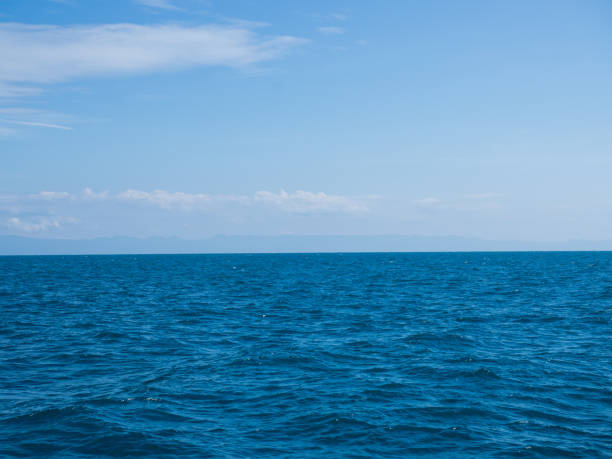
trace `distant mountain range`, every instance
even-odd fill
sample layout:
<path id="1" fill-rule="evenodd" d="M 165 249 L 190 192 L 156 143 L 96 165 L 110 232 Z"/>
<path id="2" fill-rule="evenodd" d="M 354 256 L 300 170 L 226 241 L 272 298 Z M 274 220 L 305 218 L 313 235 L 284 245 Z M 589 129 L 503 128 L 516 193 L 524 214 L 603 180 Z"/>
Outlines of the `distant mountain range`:
<path id="1" fill-rule="evenodd" d="M 587 251 L 612 250 L 612 241 L 589 241 L 575 240 L 553 243 L 509 241 L 496 241 L 472 238 L 387 235 L 381 236 L 302 236 L 296 235 L 274 236 L 216 236 L 204 239 L 192 240 L 171 237 L 167 238 L 157 237 L 146 238 L 124 237 L 116 237 L 85 239 L 48 239 L 3 235 L 0 239 L 0 255 L 122 254 L 185 253 L 275 253 L 308 252 L 421 252 L 474 251 Z"/>

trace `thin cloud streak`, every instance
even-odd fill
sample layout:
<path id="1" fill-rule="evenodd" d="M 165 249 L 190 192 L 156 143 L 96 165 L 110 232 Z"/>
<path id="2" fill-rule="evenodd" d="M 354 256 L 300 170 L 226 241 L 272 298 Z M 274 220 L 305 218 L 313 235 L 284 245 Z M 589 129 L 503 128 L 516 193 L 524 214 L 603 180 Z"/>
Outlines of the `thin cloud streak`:
<path id="1" fill-rule="evenodd" d="M 0 119 L 0 122 L 33 127 L 40 127 L 56 129 L 65 130 L 72 130 L 72 127 L 57 124 L 40 122 L 26 121 L 16 120 L 4 119 Z"/>
<path id="2" fill-rule="evenodd" d="M 74 193 L 51 191 L 43 191 L 38 193 L 23 195 L 0 195 L 0 201 L 16 203 L 60 201 L 85 202 L 98 201 L 110 201 L 153 206 L 169 210 L 188 212 L 206 211 L 226 206 L 238 205 L 244 207 L 252 207 L 257 206 L 274 209 L 284 213 L 303 214 L 336 213 L 357 214 L 369 212 L 368 203 L 378 197 L 354 197 L 299 190 L 293 193 L 289 193 L 283 190 L 277 193 L 264 190 L 258 191 L 251 195 L 194 193 L 174 192 L 163 190 L 146 191 L 130 189 L 112 195 L 108 191 L 96 192 L 89 188 L 85 188 L 82 193 Z"/>
<path id="3" fill-rule="evenodd" d="M 17 85 L 27 83 L 54 83 L 81 77 L 140 73 L 166 69 L 176 69 L 200 66 L 219 66 L 244 67 L 280 57 L 306 40 L 290 36 L 263 36 L 245 27 L 216 25 L 187 26 L 175 25 L 108 24 L 81 26 L 60 26 L 5 23 L 0 25 L 0 91 L 13 96 L 30 90 Z"/>
<path id="4" fill-rule="evenodd" d="M 149 192 L 137 190 L 127 190 L 117 195 L 119 200 L 152 204 L 167 209 L 188 210 L 203 210 L 211 208 L 212 206 L 238 204 L 244 206 L 262 205 L 275 208 L 283 212 L 296 213 L 314 213 L 329 212 L 352 213 L 364 212 L 369 209 L 362 203 L 350 197 L 331 195 L 321 192 L 311 192 L 299 190 L 294 193 L 290 194 L 282 190 L 278 193 L 267 191 L 258 191 L 253 196 L 239 195 L 224 195 L 194 194 L 179 192 L 171 192 L 160 190 Z"/>
<path id="5" fill-rule="evenodd" d="M 155 8 L 167 10 L 171 10 L 180 11 L 181 9 L 169 0 L 135 0 L 135 3 L 139 4 L 143 6 L 151 8 Z"/>
<path id="6" fill-rule="evenodd" d="M 268 205 L 272 205 L 281 210 L 292 213 L 332 213 L 336 212 L 345 213 L 357 213 L 366 212 L 369 210 L 367 206 L 353 198 L 336 195 L 331 195 L 321 192 L 311 192 L 299 190 L 294 193 L 290 194 L 283 190 L 278 193 L 274 193 L 269 191 L 259 191 L 255 193 L 254 200 L 257 203 L 263 203 Z"/>
<path id="7" fill-rule="evenodd" d="M 8 84 L 0 82 L 0 99 L 9 99 L 9 100 L 22 98 L 25 97 L 29 97 L 37 95 L 41 93 L 41 89 L 33 87 L 21 86 L 13 84 Z"/>
<path id="8" fill-rule="evenodd" d="M 443 199 L 436 197 L 427 197 L 413 200 L 412 204 L 423 210 L 430 211 L 469 211 L 494 210 L 500 208 L 500 201 L 505 195 L 492 192 L 483 192 L 485 193 L 467 194 L 460 195 L 453 198 Z"/>
<path id="9" fill-rule="evenodd" d="M 70 217 L 55 217 L 51 218 L 47 217 L 38 217 L 29 220 L 25 220 L 19 217 L 10 217 L 5 222 L 4 226 L 16 230 L 27 233 L 35 233 L 47 231 L 50 229 L 58 229 L 62 227 L 64 223 L 78 223 L 77 219 Z"/>
<path id="10" fill-rule="evenodd" d="M 319 27 L 318 30 L 321 34 L 326 35 L 341 35 L 345 33 L 345 29 L 341 27 L 333 26 L 322 26 L 324 27 Z"/>
<path id="11" fill-rule="evenodd" d="M 0 137 L 10 137 L 16 134 L 18 132 L 13 129 L 2 126 L 0 126 Z"/>

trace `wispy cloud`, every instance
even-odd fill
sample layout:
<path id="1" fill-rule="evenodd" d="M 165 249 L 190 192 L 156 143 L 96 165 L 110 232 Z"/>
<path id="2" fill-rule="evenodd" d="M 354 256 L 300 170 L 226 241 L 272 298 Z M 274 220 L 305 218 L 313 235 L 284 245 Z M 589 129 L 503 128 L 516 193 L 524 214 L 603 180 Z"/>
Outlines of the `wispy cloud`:
<path id="1" fill-rule="evenodd" d="M 318 27 L 318 30 L 321 34 L 326 35 L 340 35 L 345 33 L 345 28 L 341 27 L 333 26 L 321 26 L 323 27 Z"/>
<path id="2" fill-rule="evenodd" d="M 329 15 L 329 17 L 340 21 L 344 21 L 348 19 L 348 15 L 341 13 L 333 13 Z"/>
<path id="3" fill-rule="evenodd" d="M 179 10 L 181 9 L 172 2 L 173 1 L 167 0 L 134 0 L 136 3 L 146 7 L 153 8 L 168 10 Z"/>
<path id="4" fill-rule="evenodd" d="M 36 127 L 40 127 L 56 129 L 65 130 L 72 130 L 72 127 L 57 124 L 40 122 L 28 121 L 19 120 L 5 119 L 0 119 L 0 122 L 25 126 Z"/>
<path id="5" fill-rule="evenodd" d="M 42 191 L 37 193 L 21 194 L 0 194 L 0 202 L 20 202 L 25 203 L 29 202 L 44 201 L 69 200 L 75 200 L 79 198 L 79 195 L 66 192 L 56 191 Z"/>
<path id="6" fill-rule="evenodd" d="M 157 25 L 111 24 L 88 26 L 60 26 L 5 23 L 0 25 L 0 90 L 15 95 L 21 91 L 27 93 L 31 89 L 17 85 L 22 84 L 60 82 L 80 77 L 148 72 L 163 69 L 174 69 L 201 66 L 225 66 L 240 67 L 258 63 L 279 57 L 304 40 L 290 36 L 263 36 L 246 27 L 218 25 L 187 26 L 177 25 Z"/>
<path id="7" fill-rule="evenodd" d="M 168 209 L 188 210 L 201 209 L 209 206 L 214 200 L 213 196 L 206 194 L 193 194 L 181 192 L 170 192 L 163 190 L 157 190 L 149 192 L 138 190 L 130 189 L 120 193 L 116 196 L 119 200 L 150 204 L 163 208 Z"/>
<path id="8" fill-rule="evenodd" d="M 268 191 L 258 191 L 251 196 L 243 195 L 222 195 L 196 194 L 158 190 L 151 192 L 136 190 L 127 190 L 118 194 L 117 198 L 124 201 L 141 202 L 155 205 L 167 209 L 190 210 L 206 209 L 218 204 L 262 205 L 275 208 L 284 212 L 297 213 L 346 212 L 350 213 L 363 212 L 368 210 L 364 204 L 353 198 L 337 195 L 331 195 L 321 192 L 311 192 L 298 190 L 294 193 L 288 193 L 282 189 L 279 193 Z"/>
<path id="9" fill-rule="evenodd" d="M 337 12 L 335 13 L 326 14 L 316 13 L 307 13 L 306 16 L 307 16 L 321 22 L 345 21 L 349 19 L 349 16 L 346 14 Z"/>
<path id="10" fill-rule="evenodd" d="M 300 214 L 343 213 L 356 214 L 370 211 L 368 203 L 377 197 L 354 197 L 299 190 L 291 194 L 283 190 L 278 193 L 264 190 L 258 191 L 251 195 L 227 194 L 217 194 L 174 192 L 163 190 L 146 191 L 130 189 L 112 195 L 108 191 L 96 192 L 89 188 L 85 188 L 82 193 L 74 193 L 51 191 L 45 191 L 24 195 L 0 195 L 0 201 L 7 203 L 32 203 L 68 201 L 74 202 L 109 201 L 147 205 L 175 211 L 205 211 L 221 208 L 225 206 L 263 207 L 277 210 L 286 213 Z"/>
<path id="11" fill-rule="evenodd" d="M 37 109 L 17 107 L 0 107 L 0 126 L 5 129 L 11 130 L 16 134 L 17 132 L 16 128 L 20 126 L 23 127 L 29 127 L 64 130 L 67 131 L 72 130 L 72 127 L 65 123 L 71 120 L 74 121 L 75 119 L 61 114 Z"/>
<path id="12" fill-rule="evenodd" d="M 503 194 L 499 193 L 491 192 L 483 192 L 485 193 L 468 194 L 462 195 L 461 198 L 468 200 L 484 201 L 497 199 L 503 197 Z"/>
<path id="13" fill-rule="evenodd" d="M 330 195 L 320 192 L 297 191 L 291 194 L 282 190 L 278 193 L 267 191 L 258 191 L 251 196 L 243 195 L 214 195 L 197 193 L 171 192 L 160 190 L 149 192 L 137 190 L 127 190 L 116 195 L 119 200 L 151 204 L 167 209 L 172 209 L 185 211 L 209 209 L 214 206 L 236 204 L 245 206 L 260 205 L 271 207 L 284 212 L 297 213 L 345 212 L 352 213 L 363 212 L 368 210 L 364 204 L 353 198 L 336 195 Z"/>
<path id="14" fill-rule="evenodd" d="M 108 191 L 98 192 L 93 191 L 91 188 L 88 187 L 83 190 L 82 197 L 85 200 L 105 200 L 109 197 L 109 193 Z"/>
<path id="15" fill-rule="evenodd" d="M 43 232 L 54 228 L 56 229 L 61 227 L 65 223 L 75 223 L 78 221 L 71 217 L 35 217 L 27 220 L 17 217 L 10 217 L 5 222 L 4 226 L 21 232 L 32 233 Z"/>
<path id="16" fill-rule="evenodd" d="M 436 205 L 442 202 L 439 198 L 433 197 L 428 197 L 424 198 L 421 198 L 413 200 L 413 203 L 419 206 L 431 206 Z"/>
<path id="17" fill-rule="evenodd" d="M 449 198 L 427 197 L 413 200 L 412 203 L 423 210 L 468 211 L 474 211 L 499 208 L 499 201 L 503 196 L 502 194 L 490 192 L 470 194 L 464 194 Z"/>
<path id="18" fill-rule="evenodd" d="M 331 213 L 335 212 L 344 213 L 359 213 L 369 211 L 368 207 L 363 203 L 354 198 L 338 195 L 331 195 L 321 192 L 311 192 L 299 190 L 291 194 L 281 189 L 280 193 L 275 193 L 268 191 L 258 191 L 254 196 L 254 202 L 269 205 L 286 212 L 297 213 Z"/>
<path id="19" fill-rule="evenodd" d="M 4 126 L 0 126 L 0 137 L 10 137 L 16 134 L 16 132 L 15 130 Z"/>
<path id="20" fill-rule="evenodd" d="M 45 191 L 42 191 L 37 194 L 33 197 L 38 198 L 46 200 L 67 199 L 69 199 L 73 196 L 69 193 L 65 192 Z"/>
<path id="21" fill-rule="evenodd" d="M 245 23 L 235 24 L 188 26 L 173 24 L 139 25 L 133 24 L 113 24 L 70 26 L 34 25 L 15 23 L 0 23 L 0 101 L 8 102 L 39 94 L 42 90 L 39 86 L 81 78 L 140 73 L 205 66 L 225 66 L 244 68 L 280 57 L 306 40 L 290 36 L 266 36 L 256 32 L 253 27 Z M 71 130 L 65 116 L 42 111 L 13 108 L 0 108 L 0 137 L 9 137 L 18 133 L 17 127 L 22 127 Z M 175 4 L 168 0 L 142 0 L 138 3 L 157 8 L 174 8 Z"/>
<path id="22" fill-rule="evenodd" d="M 0 99 L 16 99 L 24 97 L 33 96 L 41 93 L 41 89 L 39 88 L 23 86 L 12 84 L 4 83 L 0 80 Z"/>

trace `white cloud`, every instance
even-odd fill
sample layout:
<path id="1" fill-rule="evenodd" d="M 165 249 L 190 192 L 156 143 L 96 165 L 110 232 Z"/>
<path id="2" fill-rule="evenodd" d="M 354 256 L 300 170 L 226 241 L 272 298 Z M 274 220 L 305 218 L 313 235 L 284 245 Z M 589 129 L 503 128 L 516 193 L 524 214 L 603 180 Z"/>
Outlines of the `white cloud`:
<path id="1" fill-rule="evenodd" d="M 22 117 L 20 116 L 35 115 L 41 113 L 41 110 L 28 108 L 16 107 L 0 107 L 0 115 L 5 116 L 17 116 Z"/>
<path id="2" fill-rule="evenodd" d="M 7 127 L 1 126 L 0 127 L 0 137 L 10 137 L 16 134 L 16 131 L 13 129 Z"/>
<path id="3" fill-rule="evenodd" d="M 319 21 L 324 21 L 328 22 L 333 21 L 345 21 L 349 19 L 349 15 L 342 13 L 334 13 L 328 14 L 314 13 L 310 13 L 305 15 Z"/>
<path id="4" fill-rule="evenodd" d="M 471 194 L 468 194 L 463 196 L 464 199 L 471 200 L 483 201 L 484 200 L 491 200 L 501 198 L 503 195 L 499 193 L 487 192 L 483 193 Z"/>
<path id="5" fill-rule="evenodd" d="M 72 130 L 72 127 L 51 123 L 40 122 L 32 121 L 15 120 L 9 119 L 0 119 L 0 122 L 25 126 L 50 128 L 64 130 Z"/>
<path id="6" fill-rule="evenodd" d="M 195 211 L 210 210 L 213 206 L 217 206 L 221 204 L 237 204 L 248 205 L 251 201 L 248 196 L 230 195 L 213 195 L 201 193 L 197 193 L 171 192 L 163 190 L 157 190 L 150 192 L 130 189 L 117 194 L 116 198 L 123 201 L 127 201 L 145 203 L 157 206 L 165 209 L 185 211 Z"/>
<path id="7" fill-rule="evenodd" d="M 103 200 L 107 199 L 109 195 L 108 191 L 99 192 L 99 193 L 94 192 L 91 188 L 87 187 L 83 190 L 83 196 L 85 200 Z"/>
<path id="8" fill-rule="evenodd" d="M 70 26 L 32 25 L 15 23 L 2 23 L 0 30 L 0 94 L 17 95 L 21 92 L 27 93 L 30 89 L 16 85 L 26 83 L 52 83 L 80 77 L 123 74 L 212 65 L 239 67 L 266 61 L 280 56 L 304 40 L 289 36 L 264 37 L 245 27 L 214 25 L 186 26 L 173 24 L 165 25 L 110 24 L 98 25 Z"/>
<path id="9" fill-rule="evenodd" d="M 429 197 L 413 200 L 412 203 L 417 206 L 424 209 L 444 211 L 472 211 L 491 210 L 499 208 L 499 201 L 503 196 L 502 194 L 490 192 L 483 192 L 485 193 L 465 194 L 453 197 L 443 199 L 435 197 Z"/>
<path id="10" fill-rule="evenodd" d="M 213 198 L 207 194 L 192 194 L 180 192 L 170 192 L 162 190 L 157 190 L 150 192 L 130 189 L 118 194 L 117 198 L 121 200 L 128 201 L 141 202 L 155 205 L 167 209 L 192 210 L 190 209 L 206 207 L 213 202 Z"/>
<path id="11" fill-rule="evenodd" d="M 441 199 L 434 197 L 425 197 L 427 198 L 422 198 L 414 200 L 413 203 L 420 206 L 432 206 L 441 203 Z"/>
<path id="12" fill-rule="evenodd" d="M 291 194 L 282 190 L 278 193 L 267 191 L 258 191 L 253 196 L 239 195 L 223 195 L 195 194 L 180 192 L 170 192 L 162 190 L 157 190 L 150 192 L 131 189 L 120 193 L 116 196 L 118 200 L 151 204 L 166 209 L 186 211 L 201 210 L 210 210 L 213 206 L 236 204 L 245 206 L 260 205 L 271 207 L 284 212 L 295 213 L 321 213 L 342 212 L 355 213 L 367 211 L 367 207 L 357 200 L 343 196 L 331 195 L 320 192 L 297 191 Z"/>
<path id="13" fill-rule="evenodd" d="M 334 13 L 329 16 L 332 18 L 340 21 L 344 21 L 348 19 L 348 17 L 346 14 L 338 13 Z"/>
<path id="14" fill-rule="evenodd" d="M 75 120 L 64 115 L 50 111 L 30 108 L 12 107 L 0 107 L 0 126 L 6 129 L 12 129 L 20 126 L 44 128 L 63 130 L 70 130 L 73 128 L 65 123 Z"/>
<path id="15" fill-rule="evenodd" d="M 71 217 L 56 217 L 52 218 L 46 217 L 38 217 L 28 220 L 23 220 L 18 217 L 11 217 L 6 220 L 5 226 L 9 228 L 28 233 L 43 232 L 53 228 L 60 228 L 65 223 L 75 223 L 78 221 Z"/>
<path id="16" fill-rule="evenodd" d="M 116 194 L 111 194 L 107 191 L 97 193 L 90 188 L 86 188 L 80 193 L 46 191 L 25 195 L 12 194 L 0 195 L 0 201 L 8 203 L 34 204 L 47 201 L 79 203 L 77 202 L 110 201 L 150 205 L 169 210 L 184 211 L 209 211 L 229 206 L 262 206 L 278 210 L 282 212 L 302 214 L 331 213 L 362 213 L 370 210 L 366 203 L 374 199 L 379 199 L 375 196 L 357 198 L 339 195 L 332 195 L 321 192 L 312 192 L 299 190 L 294 193 L 288 193 L 282 189 L 279 193 L 268 191 L 258 191 L 252 195 L 190 193 L 161 190 L 147 191 L 129 189 Z"/>
<path id="17" fill-rule="evenodd" d="M 169 0 L 135 0 L 135 2 L 141 5 L 151 8 L 156 8 L 170 10 L 181 10 L 174 3 Z"/>
<path id="18" fill-rule="evenodd" d="M 322 26 L 324 27 L 319 27 L 318 30 L 321 34 L 328 35 L 340 35 L 345 33 L 345 29 L 341 27 L 333 26 Z"/>
<path id="19" fill-rule="evenodd" d="M 66 192 L 43 191 L 42 191 L 36 195 L 34 196 L 41 199 L 48 200 L 67 199 L 71 197 L 71 194 Z"/>
<path id="20" fill-rule="evenodd" d="M 326 213 L 330 212 L 351 213 L 358 213 L 368 211 L 368 208 L 362 203 L 352 198 L 338 195 L 331 195 L 321 192 L 311 192 L 299 190 L 292 194 L 282 190 L 278 193 L 274 193 L 269 191 L 258 191 L 253 198 L 255 202 L 271 205 L 283 211 L 294 213 Z"/>
<path id="21" fill-rule="evenodd" d="M 43 201 L 68 200 L 74 200 L 76 196 L 68 192 L 48 191 L 40 191 L 42 192 L 27 194 L 0 194 L 0 201 L 11 202 Z"/>
<path id="22" fill-rule="evenodd" d="M 40 93 L 42 89 L 36 88 L 4 83 L 0 80 L 0 99 L 14 99 L 28 96 L 32 96 Z"/>
<path id="23" fill-rule="evenodd" d="M 129 74 L 207 66 L 245 67 L 280 57 L 305 40 L 289 36 L 264 36 L 247 23 L 191 26 L 175 24 L 136 25 L 132 23 L 70 26 L 34 25 L 19 23 L 0 23 L 0 101 L 11 101 L 41 93 L 42 89 L 34 86 L 66 81 L 78 78 Z M 71 121 L 61 114 L 32 110 L 20 114 L 18 109 L 0 109 L 0 138 L 7 138 L 19 133 L 18 127 L 72 130 Z M 162 9 L 178 9 L 171 0 L 139 0 L 141 4 Z"/>

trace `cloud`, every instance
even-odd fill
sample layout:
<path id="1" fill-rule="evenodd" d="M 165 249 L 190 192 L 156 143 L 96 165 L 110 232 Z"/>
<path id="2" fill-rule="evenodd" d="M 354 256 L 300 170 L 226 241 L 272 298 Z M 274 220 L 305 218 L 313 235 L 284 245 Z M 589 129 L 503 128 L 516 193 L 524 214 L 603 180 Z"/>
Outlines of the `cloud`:
<path id="1" fill-rule="evenodd" d="M 16 134 L 16 131 L 13 129 L 2 126 L 0 126 L 0 137 L 10 137 Z"/>
<path id="2" fill-rule="evenodd" d="M 67 199 L 72 197 L 71 193 L 63 192 L 46 191 L 42 191 L 37 194 L 33 196 L 44 200 L 48 200 Z"/>
<path id="3" fill-rule="evenodd" d="M 327 22 L 334 21 L 345 21 L 349 19 L 349 15 L 342 13 L 334 13 L 328 14 L 314 13 L 310 13 L 305 15 L 319 21 L 323 21 Z"/>
<path id="4" fill-rule="evenodd" d="M 63 213 L 67 207 L 71 207 L 78 203 L 81 199 L 80 195 L 66 192 L 56 191 L 42 191 L 37 193 L 4 193 L 0 194 L 0 224 L 2 221 L 2 212 L 8 212 L 11 216 L 24 215 L 55 215 L 58 213 Z M 65 209 L 57 213 L 57 209 Z"/>
<path id="5" fill-rule="evenodd" d="M 208 212 L 233 206 L 272 209 L 286 213 L 300 214 L 342 213 L 355 214 L 369 212 L 368 202 L 378 197 L 372 196 L 359 198 L 299 190 L 294 193 L 288 193 L 283 190 L 277 193 L 269 191 L 257 191 L 253 195 L 190 193 L 161 190 L 147 191 L 129 189 L 112 195 L 107 191 L 95 193 L 91 188 L 85 188 L 81 193 L 46 191 L 22 195 L 16 194 L 8 194 L 0 195 L 0 203 L 5 203 L 14 213 L 26 209 L 41 211 L 45 209 L 43 202 L 53 202 L 58 205 L 63 202 L 76 204 L 83 203 L 110 201 L 152 206 L 174 211 L 191 212 Z"/>
<path id="6" fill-rule="evenodd" d="M 75 223 L 78 221 L 71 217 L 56 217 L 52 218 L 46 217 L 36 217 L 27 221 L 17 217 L 10 217 L 5 221 L 5 226 L 9 228 L 28 233 L 43 232 L 55 228 L 60 228 L 65 223 Z"/>
<path id="7" fill-rule="evenodd" d="M 480 201 L 487 200 L 491 200 L 503 197 L 503 195 L 499 193 L 487 192 L 483 193 L 471 194 L 467 194 L 462 196 L 464 199 L 471 200 L 476 200 Z"/>
<path id="8" fill-rule="evenodd" d="M 0 107 L 0 115 L 5 116 L 24 116 L 41 113 L 41 110 L 28 108 L 16 107 Z"/>
<path id="9" fill-rule="evenodd" d="M 86 200 L 103 200 L 107 199 L 109 195 L 108 191 L 99 192 L 99 193 L 94 192 L 91 188 L 87 187 L 83 190 L 83 198 Z"/>
<path id="10" fill-rule="evenodd" d="M 25 126 L 36 127 L 40 127 L 56 129 L 65 130 L 72 130 L 72 127 L 57 124 L 41 122 L 6 119 L 0 119 L 0 122 Z"/>
<path id="11" fill-rule="evenodd" d="M 425 197 L 427 198 L 422 198 L 414 200 L 413 203 L 419 206 L 432 206 L 441 203 L 441 199 L 434 197 Z"/>
<path id="12" fill-rule="evenodd" d="M 0 23 L 0 102 L 11 101 L 41 93 L 42 89 L 38 86 L 87 77 L 113 76 L 182 69 L 203 66 L 247 67 L 283 56 L 296 46 L 307 41 L 293 36 L 266 36 L 255 31 L 254 26 L 244 23 L 190 26 L 177 24 L 140 25 L 124 23 L 112 24 L 64 26 L 15 23 Z M 38 115 L 32 111 L 24 116 L 14 113 L 3 112 L 0 108 L 0 138 L 8 138 L 20 132 L 16 127 L 53 129 L 69 131 L 73 129 L 62 114 L 39 111 Z M 156 8 L 177 9 L 171 0 L 139 0 L 141 4 Z"/>
<path id="13" fill-rule="evenodd" d="M 193 194 L 181 192 L 170 192 L 162 190 L 157 190 L 150 192 L 130 189 L 116 195 L 119 200 L 151 204 L 165 209 L 186 211 L 201 210 L 207 210 L 220 205 L 228 205 L 235 204 L 245 206 L 261 205 L 285 212 L 306 214 L 311 213 L 330 213 L 334 212 L 347 213 L 357 213 L 367 211 L 367 207 L 363 204 L 354 199 L 343 196 L 331 195 L 320 192 L 297 191 L 291 194 L 282 190 L 278 193 L 267 191 L 257 191 L 253 196 L 239 195 L 225 195 Z"/>
<path id="14" fill-rule="evenodd" d="M 329 17 L 340 21 L 344 21 L 348 19 L 348 17 L 346 14 L 340 13 L 333 13 L 329 15 Z"/>
<path id="15" fill-rule="evenodd" d="M 332 212 L 349 213 L 358 213 L 365 212 L 369 210 L 364 204 L 352 198 L 336 195 L 331 195 L 321 192 L 311 192 L 299 190 L 292 194 L 290 194 L 283 190 L 278 193 L 274 193 L 269 191 L 258 191 L 254 197 L 254 202 L 273 206 L 283 211 L 294 213 L 328 213 Z"/>
<path id="16" fill-rule="evenodd" d="M 133 0 L 139 4 L 151 8 L 155 8 L 169 10 L 179 10 L 181 9 L 169 0 Z"/>
<path id="17" fill-rule="evenodd" d="M 130 189 L 118 194 L 117 198 L 121 200 L 146 203 L 155 205 L 167 209 L 171 209 L 190 210 L 196 208 L 206 207 L 212 203 L 213 199 L 209 194 L 192 194 L 180 192 L 170 192 L 162 190 L 157 190 L 150 192 Z"/>
<path id="18" fill-rule="evenodd" d="M 18 107 L 0 107 L 0 126 L 6 129 L 11 129 L 22 126 L 39 128 L 63 130 L 73 130 L 66 122 L 75 121 L 75 117 L 68 117 L 64 115 L 44 110 Z M 14 132 L 18 132 L 15 128 Z"/>
<path id="19" fill-rule="evenodd" d="M 157 190 L 150 192 L 130 189 L 117 194 L 115 199 L 139 203 L 144 203 L 157 206 L 168 210 L 195 211 L 209 210 L 213 207 L 222 204 L 250 204 L 250 200 L 247 196 L 229 195 L 213 195 L 201 193 L 197 193 L 171 192 L 163 190 Z"/>
<path id="20" fill-rule="evenodd" d="M 70 200 L 74 200 L 76 197 L 76 195 L 67 192 L 53 191 L 41 191 L 37 193 L 23 194 L 0 194 L 0 201 L 20 202 L 35 201 Z"/>
<path id="21" fill-rule="evenodd" d="M 39 94 L 41 92 L 41 88 L 36 88 L 3 83 L 4 82 L 0 81 L 0 99 L 15 99 L 23 97 L 32 96 Z"/>
<path id="22" fill-rule="evenodd" d="M 162 25 L 113 24 L 73 26 L 31 25 L 18 23 L 2 23 L 0 29 L 0 92 L 15 95 L 28 93 L 31 89 L 20 84 L 60 82 L 80 77 L 127 74 L 202 66 L 221 66 L 240 67 L 258 63 L 279 57 L 304 40 L 290 36 L 279 36 L 265 37 L 245 27 L 218 25 L 187 26 L 174 24 Z"/>
<path id="23" fill-rule="evenodd" d="M 412 201 L 413 204 L 425 210 L 466 211 L 476 211 L 497 209 L 499 206 L 499 201 L 503 196 L 502 194 L 489 192 L 484 193 L 470 194 L 465 194 L 450 198 L 444 199 L 436 197 L 429 197 L 417 199 Z"/>
<path id="24" fill-rule="evenodd" d="M 321 34 L 328 35 L 340 35 L 345 33 L 345 29 L 341 27 L 331 26 L 322 26 L 324 27 L 319 27 L 318 30 Z"/>

